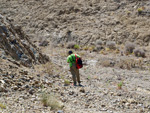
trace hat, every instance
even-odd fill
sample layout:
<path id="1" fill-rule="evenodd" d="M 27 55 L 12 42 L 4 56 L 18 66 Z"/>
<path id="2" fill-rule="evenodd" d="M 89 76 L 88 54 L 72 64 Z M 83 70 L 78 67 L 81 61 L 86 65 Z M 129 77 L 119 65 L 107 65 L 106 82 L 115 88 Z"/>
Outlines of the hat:
<path id="1" fill-rule="evenodd" d="M 72 54 L 74 52 L 70 51 L 69 50 L 68 54 Z"/>

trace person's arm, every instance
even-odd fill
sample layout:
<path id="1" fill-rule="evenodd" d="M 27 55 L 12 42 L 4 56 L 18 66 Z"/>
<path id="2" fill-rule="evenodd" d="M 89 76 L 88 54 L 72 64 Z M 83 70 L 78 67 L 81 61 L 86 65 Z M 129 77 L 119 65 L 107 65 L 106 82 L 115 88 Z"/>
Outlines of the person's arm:
<path id="1" fill-rule="evenodd" d="M 67 59 L 67 63 L 70 63 L 69 56 Z"/>

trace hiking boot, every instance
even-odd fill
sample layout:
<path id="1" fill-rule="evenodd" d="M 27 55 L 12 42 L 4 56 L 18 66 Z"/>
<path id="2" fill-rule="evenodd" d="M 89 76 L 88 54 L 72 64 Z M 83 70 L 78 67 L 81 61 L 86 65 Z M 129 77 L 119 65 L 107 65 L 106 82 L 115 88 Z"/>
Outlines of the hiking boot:
<path id="1" fill-rule="evenodd" d="M 78 84 L 80 86 L 84 86 L 82 85 L 81 85 L 81 81 L 79 81 Z"/>
<path id="2" fill-rule="evenodd" d="M 82 86 L 84 86 L 80 84 L 82 83 L 79 83 L 79 86 Z"/>
<path id="3" fill-rule="evenodd" d="M 77 86 L 75 81 L 73 84 L 75 86 Z"/>

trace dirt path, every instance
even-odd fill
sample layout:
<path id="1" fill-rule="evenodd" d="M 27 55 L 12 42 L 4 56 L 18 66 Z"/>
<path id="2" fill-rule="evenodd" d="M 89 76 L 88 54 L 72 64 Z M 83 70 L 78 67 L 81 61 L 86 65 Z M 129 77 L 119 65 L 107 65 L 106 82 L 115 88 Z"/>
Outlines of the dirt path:
<path id="1" fill-rule="evenodd" d="M 149 71 L 142 70 L 138 70 L 138 71 L 134 69 L 131 70 L 114 68 L 110 67 L 104 67 L 100 65 L 99 66 L 98 59 L 103 56 L 101 55 L 96 53 L 92 53 L 86 52 L 87 53 L 82 56 L 87 61 L 87 65 L 84 66 L 80 71 L 82 83 L 83 87 L 75 87 L 71 85 L 69 86 L 63 86 L 63 82 L 61 82 L 62 86 L 60 87 L 61 91 L 59 92 L 63 95 L 60 96 L 61 100 L 63 100 L 65 104 L 64 112 L 67 113 L 71 113 L 69 112 L 76 113 L 117 113 L 136 113 L 145 112 L 149 113 L 150 111 L 150 102 L 149 104 L 150 96 L 149 97 L 150 91 L 149 86 L 150 80 Z M 57 53 L 55 50 L 55 55 L 53 54 L 57 63 L 59 64 L 63 64 L 63 67 L 66 72 L 65 78 L 71 81 L 71 75 L 68 71 L 67 73 L 68 65 L 66 62 L 66 55 L 64 58 L 64 53 L 67 53 L 67 50 L 61 50 L 57 49 Z M 121 82 L 123 83 L 122 88 L 123 89 L 119 90 L 117 85 Z M 79 50 L 76 52 L 80 54 Z M 105 57 L 111 57 L 109 56 L 111 55 L 107 56 Z M 110 56 L 113 57 L 115 56 Z M 53 86 L 56 87 L 58 86 Z"/>
<path id="2" fill-rule="evenodd" d="M 143 113 L 150 113 L 150 78 L 150 74 L 149 70 L 139 69 L 140 68 L 134 69 L 134 68 L 129 70 L 125 69 L 121 69 L 116 67 L 105 67 L 100 63 L 100 59 L 115 58 L 120 57 L 119 54 L 115 55 L 111 54 L 104 55 L 93 52 L 91 53 L 87 51 L 75 51 L 80 55 L 84 61 L 86 65 L 80 70 L 81 79 L 83 87 L 75 87 L 70 84 L 69 86 L 64 86 L 64 80 L 72 81 L 70 72 L 68 71 L 69 67 L 66 62 L 67 54 L 66 54 L 68 50 L 64 48 L 52 48 L 49 46 L 40 49 L 50 57 L 54 65 L 60 67 L 54 70 L 54 74 L 48 74 L 44 69 L 51 70 L 51 65 L 41 65 L 37 65 L 33 68 L 18 67 L 14 64 L 10 63 L 6 60 L 1 61 L 1 70 L 4 74 L 0 75 L 1 79 L 7 81 L 6 86 L 8 85 L 7 92 L 1 92 L 0 97 L 1 103 L 5 105 L 7 109 L 0 109 L 0 112 L 6 113 L 10 112 L 15 113 L 29 113 L 27 112 L 36 113 L 56 113 L 58 110 L 51 110 L 51 107 L 44 107 L 41 101 L 41 94 L 43 90 L 49 93 L 54 93 L 58 98 L 64 105 L 63 109 L 64 113 Z M 119 90 L 117 85 L 122 81 L 122 89 Z M 8 75 L 4 75 L 7 71 Z"/>

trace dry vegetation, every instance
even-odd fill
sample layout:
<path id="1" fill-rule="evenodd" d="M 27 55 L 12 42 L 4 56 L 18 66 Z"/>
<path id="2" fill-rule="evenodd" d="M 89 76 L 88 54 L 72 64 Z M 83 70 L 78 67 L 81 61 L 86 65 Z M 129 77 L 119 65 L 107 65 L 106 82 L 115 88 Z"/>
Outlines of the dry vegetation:
<path id="1" fill-rule="evenodd" d="M 54 94 L 50 94 L 45 92 L 43 92 L 41 96 L 41 101 L 43 104 L 43 105 L 47 107 L 50 106 L 52 110 L 62 109 L 63 107 L 62 103 L 60 102 Z"/>
<path id="2" fill-rule="evenodd" d="M 1 103 L 0 104 L 0 108 L 2 109 L 6 109 L 6 105 L 5 105 Z"/>
<path id="3" fill-rule="evenodd" d="M 134 68 L 139 69 L 148 69 L 148 68 L 147 64 L 144 64 L 143 58 L 136 59 L 132 57 L 133 58 L 123 56 L 123 57 L 114 58 L 108 59 L 110 58 L 103 58 L 99 60 L 99 62 L 102 66 L 107 67 L 115 67 L 123 69 L 127 69 L 130 70 Z"/>

